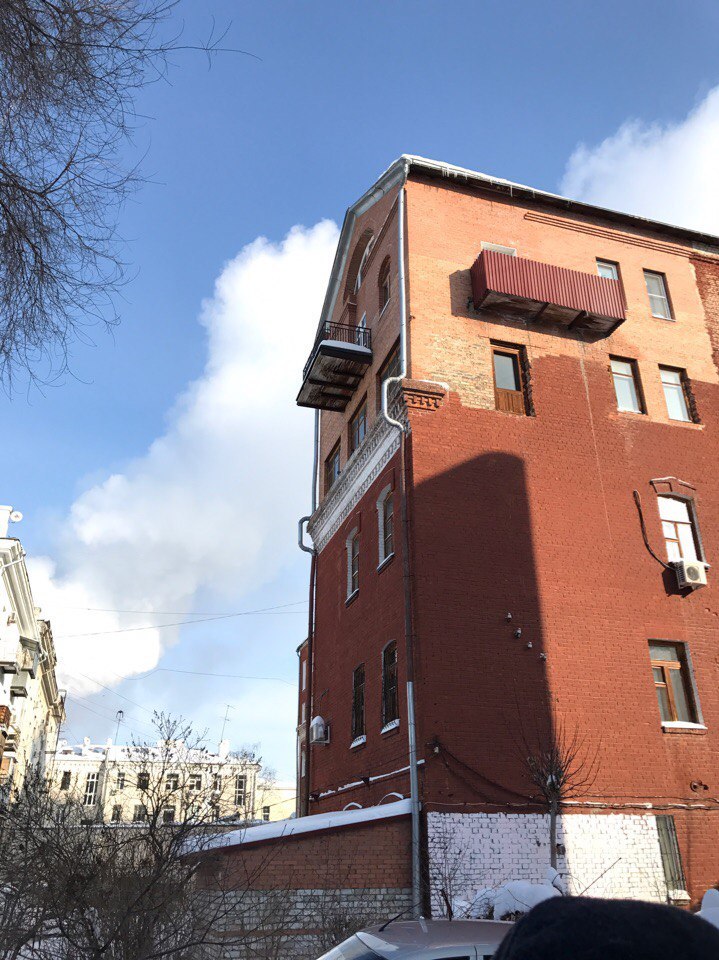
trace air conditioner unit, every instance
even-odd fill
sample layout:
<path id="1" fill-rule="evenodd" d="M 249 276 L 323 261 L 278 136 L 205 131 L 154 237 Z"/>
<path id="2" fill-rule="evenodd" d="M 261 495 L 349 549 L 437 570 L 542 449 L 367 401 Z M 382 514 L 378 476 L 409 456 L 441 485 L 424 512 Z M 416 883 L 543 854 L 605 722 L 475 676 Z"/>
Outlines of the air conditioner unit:
<path id="1" fill-rule="evenodd" d="M 330 729 L 321 716 L 316 716 L 311 720 L 310 727 L 309 740 L 310 744 L 328 744 L 330 741 Z"/>
<path id="2" fill-rule="evenodd" d="M 684 560 L 674 562 L 674 567 L 677 577 L 678 585 L 680 589 L 684 589 L 688 588 L 695 589 L 707 585 L 706 564 L 701 561 L 695 560 L 690 561 Z"/>

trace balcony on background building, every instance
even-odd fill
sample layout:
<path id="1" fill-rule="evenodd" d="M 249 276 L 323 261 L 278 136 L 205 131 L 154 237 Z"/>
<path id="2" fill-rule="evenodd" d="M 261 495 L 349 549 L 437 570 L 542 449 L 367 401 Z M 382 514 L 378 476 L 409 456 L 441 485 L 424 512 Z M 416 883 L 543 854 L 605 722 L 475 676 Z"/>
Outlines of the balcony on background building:
<path id="1" fill-rule="evenodd" d="M 362 326 L 326 322 L 320 330 L 303 373 L 303 383 L 297 398 L 297 405 L 325 410 L 343 411 L 352 397 L 372 361 L 371 332 Z"/>
<path id="2" fill-rule="evenodd" d="M 625 298 L 621 281 L 513 256 L 489 250 L 483 250 L 471 268 L 473 300 L 475 308 L 496 306 L 509 313 L 536 322 L 557 324 L 569 329 L 581 329 L 606 336 L 626 319 Z"/>

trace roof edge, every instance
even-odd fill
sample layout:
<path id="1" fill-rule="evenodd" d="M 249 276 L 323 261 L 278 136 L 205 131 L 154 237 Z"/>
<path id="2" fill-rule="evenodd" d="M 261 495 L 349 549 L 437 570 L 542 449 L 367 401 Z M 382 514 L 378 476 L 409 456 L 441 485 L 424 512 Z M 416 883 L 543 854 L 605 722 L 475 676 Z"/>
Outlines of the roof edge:
<path id="1" fill-rule="evenodd" d="M 308 834 L 332 830 L 410 815 L 411 805 L 408 798 L 378 806 L 317 814 L 253 826 L 218 835 L 202 846 L 197 852 L 203 854 L 214 850 L 247 845 L 265 841 L 289 839 Z"/>
<path id="2" fill-rule="evenodd" d="M 692 240 L 719 248 L 719 236 L 689 228 L 577 200 L 501 178 L 493 177 L 484 173 L 414 155 L 407 154 L 401 156 L 397 162 L 404 161 L 410 169 L 415 169 L 446 179 L 462 180 L 468 183 L 474 182 L 486 188 L 492 188 L 515 195 L 526 195 L 534 199 L 542 200 L 567 210 L 576 210 L 593 214 L 599 213 L 603 216 L 633 225 L 642 229 L 669 233 L 685 240 Z"/>
<path id="3" fill-rule="evenodd" d="M 697 253 L 719 253 L 719 236 L 584 202 L 477 171 L 411 154 L 402 154 L 390 165 L 361 197 L 346 210 L 318 326 L 318 334 L 326 320 L 330 320 L 335 307 L 349 252 L 349 245 L 357 218 L 369 209 L 391 189 L 405 180 L 413 170 L 432 176 L 478 186 L 512 196 L 520 196 L 545 202 L 561 209 L 595 216 L 599 214 L 607 219 L 638 229 L 664 233 L 683 241 L 717 248 L 713 252 L 696 247 Z"/>

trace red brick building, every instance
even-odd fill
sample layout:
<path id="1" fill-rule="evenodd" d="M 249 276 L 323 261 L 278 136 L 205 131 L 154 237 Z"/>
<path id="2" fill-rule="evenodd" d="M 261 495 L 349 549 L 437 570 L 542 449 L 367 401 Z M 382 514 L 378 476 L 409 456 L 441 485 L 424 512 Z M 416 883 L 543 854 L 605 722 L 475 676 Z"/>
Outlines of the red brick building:
<path id="1" fill-rule="evenodd" d="M 299 783 L 303 814 L 370 805 L 410 794 L 407 680 L 413 678 L 422 859 L 435 884 L 449 848 L 466 890 L 520 876 L 540 880 L 550 857 L 547 804 L 527 768 L 555 744 L 575 743 L 582 771 L 561 797 L 557 863 L 576 891 L 680 900 L 685 889 L 695 898 L 719 879 L 719 585 L 710 564 L 719 554 L 719 240 L 419 158 L 402 156 L 347 213 L 317 335 L 305 368 L 298 403 L 318 410 L 316 502 L 311 516 L 313 631 L 300 650 Z M 389 377 L 386 412 L 382 412 L 382 383 Z"/>

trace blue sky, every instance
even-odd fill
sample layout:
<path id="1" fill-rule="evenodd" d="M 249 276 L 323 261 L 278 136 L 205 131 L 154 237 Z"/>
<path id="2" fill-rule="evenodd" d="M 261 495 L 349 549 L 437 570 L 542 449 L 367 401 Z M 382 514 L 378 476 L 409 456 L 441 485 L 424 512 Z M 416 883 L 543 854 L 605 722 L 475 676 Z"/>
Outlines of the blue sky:
<path id="1" fill-rule="evenodd" d="M 94 330 L 94 343 L 74 346 L 71 376 L 46 389 L 4 398 L 7 450 L 2 499 L 26 514 L 16 529 L 30 555 L 52 557 L 60 590 L 36 586 L 36 599 L 53 618 L 60 653 L 72 665 L 69 737 L 109 737 L 118 707 L 128 714 L 120 736 L 147 736 L 150 712 L 155 706 L 185 714 L 217 740 L 226 704 L 233 704 L 227 731 L 234 744 L 260 742 L 265 756 L 285 776 L 293 775 L 295 648 L 305 634 L 306 558 L 294 550 L 294 517 L 309 505 L 309 414 L 291 407 L 334 244 L 332 228 L 310 232 L 324 218 L 340 223 L 345 208 L 401 152 L 418 153 L 552 190 L 568 185 L 588 198 L 688 222 L 700 188 L 713 186 L 686 171 L 719 125 L 712 92 L 719 81 L 715 47 L 719 10 L 710 0 L 683 4 L 391 2 L 238 3 L 227 0 L 183 0 L 178 10 L 188 43 L 231 21 L 226 45 L 250 50 L 262 60 L 232 54 L 218 55 L 210 71 L 201 54 L 178 53 L 169 80 L 148 87 L 137 106 L 144 119 L 129 157 L 143 155 L 148 182 L 122 213 L 121 228 L 136 275 L 124 290 L 121 325 L 110 334 Z M 295 603 L 295 607 L 161 632 L 162 648 L 150 634 L 108 632 L 185 618 L 185 614 L 235 612 Z M 275 491 L 293 488 L 286 516 L 270 518 L 270 500 L 256 503 L 252 489 L 268 485 Z M 121 679 L 158 663 L 161 668 L 279 678 L 259 681 L 156 672 L 144 679 Z M 222 399 L 196 400 L 227 354 L 238 360 L 213 381 Z M 81 606 L 148 611 L 141 614 L 75 616 Z M 104 630 L 71 656 L 65 635 Z M 281 336 L 297 338 L 272 357 L 272 325 Z M 308 230 L 283 246 L 288 231 L 299 223 Z M 178 497 L 157 495 L 169 475 Z M 235 260 L 257 237 L 268 237 L 269 247 L 254 247 Z M 648 183 L 636 171 L 648 164 L 656 175 Z M 211 419 L 206 433 L 198 421 L 198 408 Z M 226 410 L 233 402 L 243 411 L 239 422 Z M 191 576 L 178 557 L 194 555 Z M 89 675 L 114 689 L 93 689 Z M 165 550 L 167 565 L 153 562 Z"/>

